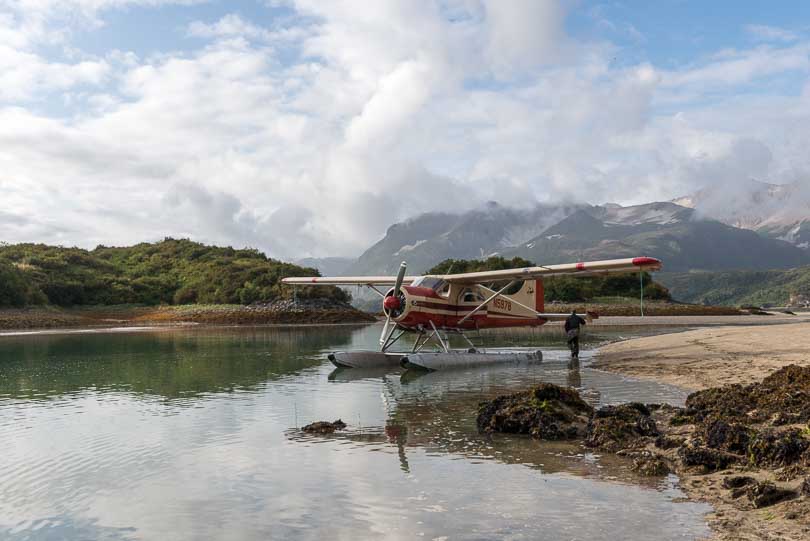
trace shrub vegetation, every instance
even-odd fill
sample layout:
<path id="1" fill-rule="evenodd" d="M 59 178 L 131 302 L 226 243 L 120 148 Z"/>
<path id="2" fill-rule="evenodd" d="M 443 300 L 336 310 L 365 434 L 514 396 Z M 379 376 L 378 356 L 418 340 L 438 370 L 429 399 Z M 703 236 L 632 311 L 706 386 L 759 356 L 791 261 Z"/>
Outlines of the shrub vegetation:
<path id="1" fill-rule="evenodd" d="M 318 276 L 319 271 L 271 259 L 257 250 L 209 246 L 185 239 L 166 238 L 163 242 L 143 243 L 129 247 L 113 247 L 99 246 L 93 250 L 49 246 L 42 244 L 0 245 L 0 307 L 18 307 L 46 304 L 62 306 L 136 304 L 148 305 L 205 303 L 210 304 L 247 304 L 270 301 L 293 294 L 292 288 L 282 288 L 280 279 L 287 276 Z M 319 288 L 299 287 L 296 294 L 301 298 L 325 297 L 339 301 L 349 301 L 349 294 L 337 288 Z"/>

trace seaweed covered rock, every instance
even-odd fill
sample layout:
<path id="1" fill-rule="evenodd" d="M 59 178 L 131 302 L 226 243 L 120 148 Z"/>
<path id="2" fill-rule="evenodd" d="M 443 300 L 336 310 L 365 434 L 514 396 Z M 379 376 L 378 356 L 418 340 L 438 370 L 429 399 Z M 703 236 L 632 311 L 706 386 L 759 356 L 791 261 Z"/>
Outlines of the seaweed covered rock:
<path id="1" fill-rule="evenodd" d="M 722 419 L 726 422 L 746 424 L 770 422 L 774 424 L 801 423 L 810 420 L 810 367 L 803 367 L 796 365 L 788 365 L 765 378 L 762 382 L 744 386 L 738 384 L 717 388 L 708 389 L 691 394 L 687 399 L 684 415 L 693 419 L 697 422 L 702 422 L 712 419 Z"/>
<path id="2" fill-rule="evenodd" d="M 731 465 L 740 461 L 740 457 L 731 453 L 698 445 L 684 445 L 678 451 L 678 455 L 682 460 L 684 465 L 690 467 L 701 467 L 703 471 L 710 472 L 727 469 Z"/>
<path id="3" fill-rule="evenodd" d="M 525 434 L 542 439 L 555 440 L 574 439 L 585 435 L 589 418 L 594 409 L 584 401 L 576 390 L 547 383 L 543 383 L 528 390 L 508 395 L 500 396 L 491 401 L 482 403 L 479 407 L 479 414 L 477 418 L 477 425 L 480 431 Z"/>
<path id="4" fill-rule="evenodd" d="M 639 403 L 629 403 L 616 406 L 606 406 L 596 412 L 589 423 L 585 445 L 611 451 L 615 451 L 642 443 L 639 439 L 647 437 L 655 437 L 659 435 L 655 422 L 651 417 L 649 407 Z"/>
<path id="5" fill-rule="evenodd" d="M 677 448 L 684 443 L 684 439 L 680 438 L 665 436 L 662 435 L 656 438 L 654 442 L 655 447 L 663 450 L 667 450 Z"/>
<path id="6" fill-rule="evenodd" d="M 793 497 L 796 495 L 793 491 L 786 489 L 780 488 L 770 482 L 757 482 L 748 486 L 746 493 L 749 499 L 756 508 L 766 507 Z"/>
<path id="7" fill-rule="evenodd" d="M 753 438 L 748 448 L 748 455 L 751 463 L 759 466 L 778 467 L 788 466 L 797 462 L 810 447 L 810 440 L 805 438 L 803 432 L 797 429 L 789 429 L 781 431 L 770 430 L 761 433 Z"/>
<path id="8" fill-rule="evenodd" d="M 698 422 L 702 421 L 709 417 L 729 420 L 733 419 L 743 421 L 750 406 L 745 387 L 739 384 L 734 384 L 721 387 L 710 388 L 690 394 L 686 400 L 683 420 L 680 424 L 685 424 L 688 418 Z"/>
<path id="9" fill-rule="evenodd" d="M 665 476 L 669 474 L 671 469 L 667 460 L 661 455 L 648 451 L 642 451 L 633 458 L 632 470 L 646 476 Z"/>
<path id="10" fill-rule="evenodd" d="M 705 427 L 705 436 L 707 446 L 715 449 L 719 449 L 739 454 L 745 454 L 752 438 L 756 436 L 756 432 L 742 424 L 736 423 L 729 423 L 722 420 L 714 420 Z"/>
<path id="11" fill-rule="evenodd" d="M 321 421 L 312 423 L 303 427 L 302 431 L 310 433 L 329 434 L 336 432 L 334 431 L 345 429 L 347 425 L 340 419 L 333 422 Z"/>

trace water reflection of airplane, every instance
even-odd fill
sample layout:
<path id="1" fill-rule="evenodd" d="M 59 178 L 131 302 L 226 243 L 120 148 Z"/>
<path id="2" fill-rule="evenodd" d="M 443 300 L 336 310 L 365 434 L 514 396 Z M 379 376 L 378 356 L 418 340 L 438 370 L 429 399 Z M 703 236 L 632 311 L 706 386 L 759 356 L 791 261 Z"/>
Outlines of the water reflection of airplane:
<path id="1" fill-rule="evenodd" d="M 605 473 L 605 463 L 596 464 L 583 458 L 584 451 L 579 444 L 570 442 L 541 442 L 518 436 L 480 434 L 475 424 L 475 416 L 480 402 L 514 389 L 516 378 L 530 384 L 533 380 L 525 371 L 509 367 L 493 367 L 446 372 L 419 372 L 407 371 L 399 377 L 389 369 L 350 369 L 336 368 L 329 376 L 329 380 L 338 383 L 349 383 L 360 380 L 379 379 L 382 383 L 382 398 L 387 417 L 384 426 L 354 428 L 324 436 L 308 436 L 291 432 L 290 438 L 350 441 L 359 445 L 395 445 L 402 471 L 410 472 L 407 449 L 419 449 L 425 452 L 457 455 L 474 460 L 493 460 L 513 464 L 523 464 L 549 472 L 571 472 L 583 475 L 601 475 Z M 573 377 L 578 379 L 579 366 L 568 371 L 564 368 L 539 374 L 535 379 L 563 383 Z M 599 402 L 598 392 L 585 392 L 585 396 L 594 404 Z M 616 460 L 611 458 L 608 463 L 627 465 L 620 459 Z"/>
<path id="2" fill-rule="evenodd" d="M 346 352 L 330 355 L 330 360 L 336 364 L 354 367 L 377 363 L 396 363 L 398 358 L 384 355 L 406 332 L 417 333 L 418 337 L 413 347 L 413 353 L 417 354 L 431 340 L 437 341 L 445 354 L 450 353 L 446 333 L 455 333 L 463 336 L 464 331 L 492 328 L 530 327 L 541 326 L 549 321 L 565 319 L 569 314 L 546 314 L 543 279 L 555 276 L 597 276 L 610 274 L 661 270 L 661 261 L 648 257 L 633 258 L 453 274 L 438 276 L 406 276 L 406 263 L 402 263 L 397 276 L 334 277 L 285 277 L 282 282 L 289 285 L 366 286 L 381 296 L 386 322 L 380 335 L 380 352 Z M 386 293 L 377 287 L 390 287 Z M 472 350 L 471 355 L 479 354 Z"/>

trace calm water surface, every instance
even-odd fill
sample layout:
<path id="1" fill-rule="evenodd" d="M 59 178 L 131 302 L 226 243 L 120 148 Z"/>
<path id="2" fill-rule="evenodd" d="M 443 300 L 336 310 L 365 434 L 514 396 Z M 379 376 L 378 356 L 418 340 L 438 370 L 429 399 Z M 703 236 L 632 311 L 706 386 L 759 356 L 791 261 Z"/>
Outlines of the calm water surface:
<path id="1" fill-rule="evenodd" d="M 577 445 L 542 443 L 523 438 L 479 435 L 474 425 L 478 401 L 540 381 L 578 386 L 593 405 L 635 400 L 680 403 L 685 395 L 672 387 L 640 382 L 588 369 L 568 370 L 559 329 L 547 329 L 531 334 L 488 336 L 489 346 L 532 343 L 543 346 L 547 358 L 543 365 L 424 374 L 333 369 L 325 355 L 335 349 L 375 347 L 381 327 L 210 329 L 103 334 L 0 336 L 0 540 L 166 539 L 553 539 L 696 539 L 709 533 L 703 520 L 706 505 L 674 501 L 683 496 L 670 479 L 634 479 L 622 458 L 590 454 Z M 327 437 L 304 436 L 297 428 L 311 421 L 340 418 L 349 424 L 348 431 Z M 591 345 L 617 335 L 601 329 L 588 337 Z"/>

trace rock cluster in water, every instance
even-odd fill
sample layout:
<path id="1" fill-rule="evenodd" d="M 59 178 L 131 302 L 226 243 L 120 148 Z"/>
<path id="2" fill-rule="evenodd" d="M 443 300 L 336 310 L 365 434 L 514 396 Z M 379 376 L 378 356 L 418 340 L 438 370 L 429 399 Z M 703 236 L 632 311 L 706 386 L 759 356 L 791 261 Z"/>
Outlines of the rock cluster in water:
<path id="1" fill-rule="evenodd" d="M 673 469 L 704 474 L 751 473 L 726 477 L 722 483 L 731 500 L 746 500 L 751 507 L 758 508 L 803 496 L 810 502 L 810 397 L 810 368 L 790 365 L 774 373 L 759 383 L 745 386 L 735 385 L 696 392 L 688 397 L 684 408 L 634 403 L 604 407 L 596 411 L 583 401 L 574 389 L 543 384 L 525 391 L 499 397 L 480 405 L 477 423 L 480 431 L 525 434 L 542 439 L 582 439 L 585 446 L 630 457 L 633 461 L 632 469 L 646 475 L 664 475 Z"/>
<path id="2" fill-rule="evenodd" d="M 324 421 L 320 421 L 314 422 L 305 426 L 301 429 L 304 432 L 322 434 L 331 434 L 336 431 L 345 429 L 347 425 L 340 419 L 332 422 Z"/>
<path id="3" fill-rule="evenodd" d="M 540 439 L 559 440 L 581 438 L 586 435 L 589 420 L 593 413 L 593 408 L 582 399 L 575 389 L 544 383 L 528 390 L 500 397 L 480 405 L 477 421 L 478 429 L 485 432 L 500 432 L 522 434 L 527 434 Z"/>
<path id="4" fill-rule="evenodd" d="M 649 407 L 639 403 L 635 403 L 604 407 L 596 411 L 582 399 L 575 389 L 544 383 L 527 390 L 499 397 L 480 405 L 477 424 L 480 431 L 525 434 L 538 438 L 550 440 L 583 439 L 587 446 L 606 450 L 617 451 L 636 446 L 642 438 L 650 438 L 659 435 L 655 422 L 651 417 Z"/>

